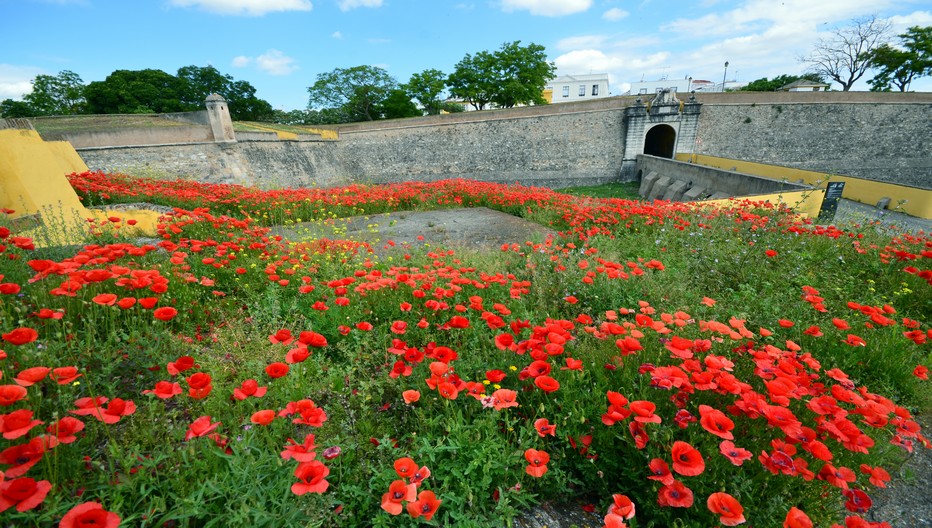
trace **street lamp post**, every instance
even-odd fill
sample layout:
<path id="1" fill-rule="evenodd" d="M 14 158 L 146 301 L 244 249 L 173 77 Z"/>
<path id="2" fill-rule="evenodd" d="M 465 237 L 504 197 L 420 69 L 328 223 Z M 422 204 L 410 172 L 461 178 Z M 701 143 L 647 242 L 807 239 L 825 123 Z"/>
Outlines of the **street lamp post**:
<path id="1" fill-rule="evenodd" d="M 730 64 L 727 60 L 724 64 L 724 70 L 722 86 L 722 92 L 725 92 L 725 86 L 727 74 L 727 69 L 729 65 Z"/>

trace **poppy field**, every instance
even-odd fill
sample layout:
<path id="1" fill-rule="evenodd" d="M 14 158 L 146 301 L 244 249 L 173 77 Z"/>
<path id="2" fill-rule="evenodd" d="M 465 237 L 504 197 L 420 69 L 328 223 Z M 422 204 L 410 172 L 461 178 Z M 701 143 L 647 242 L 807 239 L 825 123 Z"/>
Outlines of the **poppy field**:
<path id="1" fill-rule="evenodd" d="M 735 201 L 731 208 L 578 197 L 547 189 L 460 180 L 322 189 L 270 190 L 89 172 L 68 177 L 86 205 L 145 202 L 172 208 L 160 220 L 157 237 L 140 237 L 130 221 L 90 222 L 85 245 L 47 248 L 17 233 L 11 220 L 0 217 L 0 526 L 78 527 L 505 526 L 536 505 L 551 501 L 592 512 L 608 527 L 810 526 L 890 526 L 871 514 L 872 496 L 888 483 L 908 452 L 931 447 L 915 417 L 932 409 L 928 372 L 932 359 L 932 235 L 886 229 L 874 224 L 822 226 L 765 203 Z M 489 250 L 344 239 L 285 240 L 270 229 L 359 215 L 475 206 L 500 210 L 552 228 L 559 236 L 511 242 Z"/>

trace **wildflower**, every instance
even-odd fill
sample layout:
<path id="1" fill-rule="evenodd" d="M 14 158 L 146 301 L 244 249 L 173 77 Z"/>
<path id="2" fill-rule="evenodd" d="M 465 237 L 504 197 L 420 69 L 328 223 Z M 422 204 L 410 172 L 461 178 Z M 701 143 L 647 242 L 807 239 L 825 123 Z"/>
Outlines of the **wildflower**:
<path id="1" fill-rule="evenodd" d="M 170 375 L 174 376 L 189 369 L 199 367 L 194 362 L 193 356 L 181 356 L 176 361 L 167 363 L 167 370 Z"/>
<path id="2" fill-rule="evenodd" d="M 52 435 L 54 435 L 61 444 L 70 444 L 77 440 L 76 434 L 85 428 L 85 424 L 81 421 L 73 417 L 65 416 L 55 423 L 48 426 L 46 430 Z"/>
<path id="3" fill-rule="evenodd" d="M 32 428 L 43 423 L 41 420 L 33 420 L 33 411 L 26 409 L 20 409 L 7 414 L 0 414 L 0 430 L 4 439 L 11 440 L 25 436 Z"/>
<path id="4" fill-rule="evenodd" d="M 153 316 L 158 320 L 163 321 L 169 321 L 175 317 L 178 312 L 175 308 L 171 307 L 160 307 L 153 312 Z"/>
<path id="5" fill-rule="evenodd" d="M 421 395 L 419 391 L 415 390 L 405 390 L 402 394 L 404 400 L 406 404 L 411 404 L 419 401 Z"/>
<path id="6" fill-rule="evenodd" d="M 707 507 L 713 513 L 720 515 L 720 522 L 726 526 L 735 526 L 744 523 L 746 520 L 743 515 L 743 508 L 736 498 L 726 493 L 722 492 L 717 492 L 710 495 L 707 500 Z"/>
<path id="7" fill-rule="evenodd" d="M 250 421 L 255 424 L 263 426 L 269 425 L 274 419 L 276 415 L 275 411 L 271 410 L 261 410 L 254 413 L 251 417 Z"/>
<path id="8" fill-rule="evenodd" d="M 189 387 L 189 395 L 195 399 L 203 399 L 208 396 L 212 389 L 212 379 L 209 374 L 198 372 L 187 378 L 186 377 Z"/>
<path id="9" fill-rule="evenodd" d="M 608 512 L 609 515 L 616 515 L 621 517 L 625 520 L 629 520 L 635 516 L 635 506 L 631 499 L 625 495 L 621 494 L 612 494 L 613 502 L 610 506 Z"/>
<path id="10" fill-rule="evenodd" d="M 547 464 L 549 462 L 550 458 L 549 454 L 544 451 L 530 448 L 525 451 L 524 457 L 530 463 L 525 469 L 526 473 L 534 477 L 541 477 L 548 471 Z"/>
<path id="11" fill-rule="evenodd" d="M 20 346 L 37 340 L 38 336 L 38 332 L 31 328 L 20 327 L 22 328 L 17 328 L 8 333 L 2 334 L 2 339 L 14 346 Z"/>
<path id="12" fill-rule="evenodd" d="M 211 418 L 209 415 L 205 415 L 198 418 L 190 424 L 184 440 L 187 441 L 193 438 L 206 436 L 214 432 L 221 424 L 221 422 L 211 423 Z"/>
<path id="13" fill-rule="evenodd" d="M 49 492 L 52 486 L 49 481 L 37 481 L 28 477 L 21 477 L 12 480 L 0 481 L 0 513 L 14 506 L 17 511 L 24 512 L 32 509 L 42 503 Z"/>
<path id="14" fill-rule="evenodd" d="M 490 395 L 493 400 L 493 407 L 497 410 L 501 410 L 505 408 L 519 406 L 516 400 L 517 392 L 509 389 L 498 389 Z"/>
<path id="15" fill-rule="evenodd" d="M 60 367 L 53 369 L 50 378 L 60 385 L 64 385 L 70 383 L 79 377 L 83 376 L 83 374 L 79 373 L 76 367 L 70 366 L 65 367 Z"/>
<path id="16" fill-rule="evenodd" d="M 694 500 L 692 491 L 681 482 L 677 480 L 673 480 L 671 484 L 662 486 L 658 492 L 658 505 L 666 507 L 678 507 L 687 508 L 692 506 Z"/>
<path id="17" fill-rule="evenodd" d="M 99 503 L 93 502 L 85 502 L 74 507 L 66 513 L 59 523 L 59 528 L 80 528 L 92 526 L 96 528 L 117 528 L 121 522 L 121 518 L 115 513 L 107 511 Z"/>
<path id="18" fill-rule="evenodd" d="M 426 490 L 419 493 L 416 500 L 407 504 L 406 509 L 411 517 L 416 518 L 423 516 L 425 521 L 430 521 L 432 517 L 436 512 L 442 502 L 436 498 L 435 494 L 431 491 Z"/>
<path id="19" fill-rule="evenodd" d="M 813 523 L 805 513 L 794 506 L 788 511 L 782 528 L 813 528 Z"/>
<path id="20" fill-rule="evenodd" d="M 548 419 L 542 418 L 535 421 L 534 424 L 535 429 L 540 437 L 544 437 L 549 434 L 551 436 L 555 436 L 556 425 L 550 424 Z"/>
<path id="21" fill-rule="evenodd" d="M 234 389 L 233 394 L 233 398 L 240 401 L 247 399 L 249 397 L 261 397 L 265 395 L 267 391 L 267 386 L 259 387 L 258 382 L 254 379 L 248 379 L 243 381 L 240 387 Z"/>
<path id="22" fill-rule="evenodd" d="M 403 510 L 402 502 L 414 502 L 416 499 L 416 486 L 413 484 L 407 484 L 402 480 L 395 480 L 390 484 L 388 492 L 383 495 L 381 505 L 382 509 L 392 515 L 399 515 Z"/>
<path id="23" fill-rule="evenodd" d="M 880 467 L 872 467 L 862 463 L 859 468 L 862 473 L 869 475 L 869 481 L 874 485 L 878 487 L 886 487 L 886 482 L 890 482 L 890 476 L 887 471 Z"/>
<path id="24" fill-rule="evenodd" d="M 280 343 L 286 345 L 290 344 L 295 340 L 291 333 L 289 329 L 279 329 L 276 333 L 269 336 L 269 340 L 272 344 L 276 344 Z"/>
<path id="25" fill-rule="evenodd" d="M 733 465 L 738 466 L 742 465 L 744 461 L 749 460 L 753 456 L 751 452 L 745 449 L 735 446 L 734 443 L 729 440 L 725 440 L 720 443 L 720 451 Z"/>
<path id="26" fill-rule="evenodd" d="M 302 444 L 299 444 L 291 438 L 287 439 L 288 444 L 285 445 L 285 449 L 279 455 L 285 460 L 293 459 L 299 462 L 307 462 L 314 459 L 316 455 L 315 435 L 313 434 L 307 434 Z"/>
<path id="27" fill-rule="evenodd" d="M 534 382 L 536 386 L 542 390 L 547 393 L 551 393 L 556 391 L 559 389 L 560 385 L 558 381 L 549 376 L 544 375 L 535 378 Z"/>
<path id="28" fill-rule="evenodd" d="M 687 476 L 696 476 L 700 474 L 704 471 L 705 467 L 704 461 L 700 452 L 689 444 L 682 441 L 676 441 L 671 450 L 673 462 L 673 470 L 682 475 Z"/>
<path id="29" fill-rule="evenodd" d="M 0 464 L 12 466 L 5 470 L 5 478 L 15 478 L 23 475 L 43 458 L 45 452 L 54 447 L 59 443 L 56 437 L 50 436 L 37 436 L 22 444 L 12 446 L 0 452 Z"/>
<path id="30" fill-rule="evenodd" d="M 162 399 L 167 399 L 181 393 L 182 389 L 179 383 L 175 383 L 168 381 L 158 381 L 155 386 L 154 389 L 142 391 L 142 394 L 153 394 Z"/>
<path id="31" fill-rule="evenodd" d="M 734 427 L 734 422 L 722 412 L 707 405 L 699 405 L 700 417 L 700 424 L 705 430 L 714 435 L 726 440 L 732 440 L 734 437 L 731 432 Z"/>
<path id="32" fill-rule="evenodd" d="M 118 298 L 117 295 L 110 293 L 104 293 L 96 296 L 92 298 L 92 301 L 97 304 L 104 306 L 113 306 L 116 302 Z"/>
<path id="33" fill-rule="evenodd" d="M 913 371 L 913 375 L 918 378 L 922 380 L 926 380 L 930 379 L 928 375 L 929 371 L 928 367 L 921 365 L 917 365 Z"/>
<path id="34" fill-rule="evenodd" d="M 417 472 L 418 467 L 414 460 L 408 457 L 403 457 L 396 460 L 393 465 L 396 472 L 401 478 L 407 478 Z"/>
<path id="35" fill-rule="evenodd" d="M 282 377 L 289 373 L 290 368 L 286 363 L 276 362 L 269 365 L 264 369 L 267 375 L 274 379 Z"/>
<path id="36" fill-rule="evenodd" d="M 19 372 L 14 379 L 16 383 L 24 387 L 28 387 L 43 380 L 47 376 L 51 369 L 47 367 L 32 367 Z"/>

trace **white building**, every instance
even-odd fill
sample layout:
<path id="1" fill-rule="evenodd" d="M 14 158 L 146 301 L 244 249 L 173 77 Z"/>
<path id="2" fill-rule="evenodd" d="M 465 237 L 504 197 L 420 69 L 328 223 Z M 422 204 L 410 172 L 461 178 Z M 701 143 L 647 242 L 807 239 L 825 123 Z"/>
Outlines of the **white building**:
<path id="1" fill-rule="evenodd" d="M 551 80 L 545 87 L 543 95 L 548 102 L 557 103 L 588 100 L 607 97 L 611 95 L 609 91 L 609 81 L 607 72 L 598 74 L 574 75 L 559 76 Z"/>
<path id="2" fill-rule="evenodd" d="M 723 92 L 723 84 L 720 82 L 715 82 L 699 79 L 694 79 L 690 77 L 682 79 L 663 79 L 655 81 L 644 81 L 632 83 L 629 91 L 626 95 L 655 95 L 659 89 L 674 88 L 678 93 L 701 92 Z M 746 83 L 739 83 L 736 81 L 726 81 L 724 88 L 727 90 L 736 90 L 746 85 Z"/>

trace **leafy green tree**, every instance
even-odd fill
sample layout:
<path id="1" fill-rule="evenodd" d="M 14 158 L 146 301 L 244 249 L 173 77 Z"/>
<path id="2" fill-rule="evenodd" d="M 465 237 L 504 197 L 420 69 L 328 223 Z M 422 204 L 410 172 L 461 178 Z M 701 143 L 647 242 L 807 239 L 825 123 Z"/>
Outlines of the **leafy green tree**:
<path id="1" fill-rule="evenodd" d="M 177 73 L 177 77 L 183 82 L 181 101 L 187 111 L 194 111 L 203 109 L 205 100 L 211 93 L 217 93 L 226 99 L 231 117 L 234 121 L 272 121 L 272 108 L 269 103 L 256 97 L 256 90 L 251 84 L 245 81 L 235 81 L 233 77 L 222 73 L 212 66 L 200 67 L 192 65 L 180 68 Z"/>
<path id="2" fill-rule="evenodd" d="M 824 79 L 819 74 L 811 73 L 807 73 L 800 76 L 784 74 L 777 76 L 772 79 L 768 79 L 767 77 L 756 80 L 739 89 L 739 91 L 775 91 L 786 85 L 799 80 L 806 80 L 819 83 L 825 83 Z"/>
<path id="3" fill-rule="evenodd" d="M 413 74 L 408 83 L 402 86 L 413 99 L 417 100 L 428 115 L 435 115 L 440 113 L 443 103 L 440 96 L 443 91 L 446 84 L 446 76 L 442 71 L 435 69 L 427 69 L 422 72 Z"/>
<path id="4" fill-rule="evenodd" d="M 374 120 L 380 118 L 379 107 L 399 85 L 384 69 L 373 66 L 364 65 L 350 68 L 336 68 L 330 72 L 318 74 L 316 82 L 308 88 L 309 98 L 308 109 L 320 109 L 341 110 L 328 114 L 335 117 L 339 114 L 349 122 Z"/>
<path id="5" fill-rule="evenodd" d="M 480 110 L 490 103 L 495 103 L 498 107 L 508 108 L 521 104 L 547 104 L 541 93 L 548 81 L 554 77 L 555 69 L 553 63 L 547 61 L 544 47 L 533 43 L 523 47 L 519 41 L 509 43 L 504 43 L 501 48 L 493 53 L 483 51 L 474 55 L 467 54 L 456 66 L 448 81 L 452 95 L 463 99 Z"/>
<path id="6" fill-rule="evenodd" d="M 184 89 L 184 82 L 179 78 L 160 70 L 147 69 L 134 71 L 128 70 L 116 70 L 103 81 L 96 81 L 89 84 L 85 90 L 88 112 L 94 114 L 131 113 L 156 113 L 184 111 L 186 108 L 182 100 Z"/>
<path id="7" fill-rule="evenodd" d="M 0 104 L 0 117 L 5 118 L 16 118 L 33 117 L 38 115 L 35 109 L 27 103 L 23 101 L 15 101 L 11 99 L 5 99 Z"/>
<path id="8" fill-rule="evenodd" d="M 85 86 L 80 76 L 73 72 L 64 69 L 57 76 L 45 75 L 38 75 L 32 80 L 33 91 L 23 96 L 23 100 L 32 108 L 36 115 L 72 115 L 82 112 L 85 101 Z"/>
<path id="9" fill-rule="evenodd" d="M 400 89 L 393 89 L 379 106 L 380 116 L 384 119 L 395 119 L 422 116 L 423 112 L 413 103 L 410 96 L 407 91 Z"/>
<path id="10" fill-rule="evenodd" d="M 900 35 L 902 49 L 886 44 L 877 48 L 871 58 L 871 66 L 879 71 L 868 83 L 871 87 L 871 91 L 889 91 L 891 83 L 901 92 L 907 91 L 911 82 L 917 78 L 928 75 L 932 75 L 932 26 L 923 27 L 915 26 L 908 29 L 906 33 Z"/>

